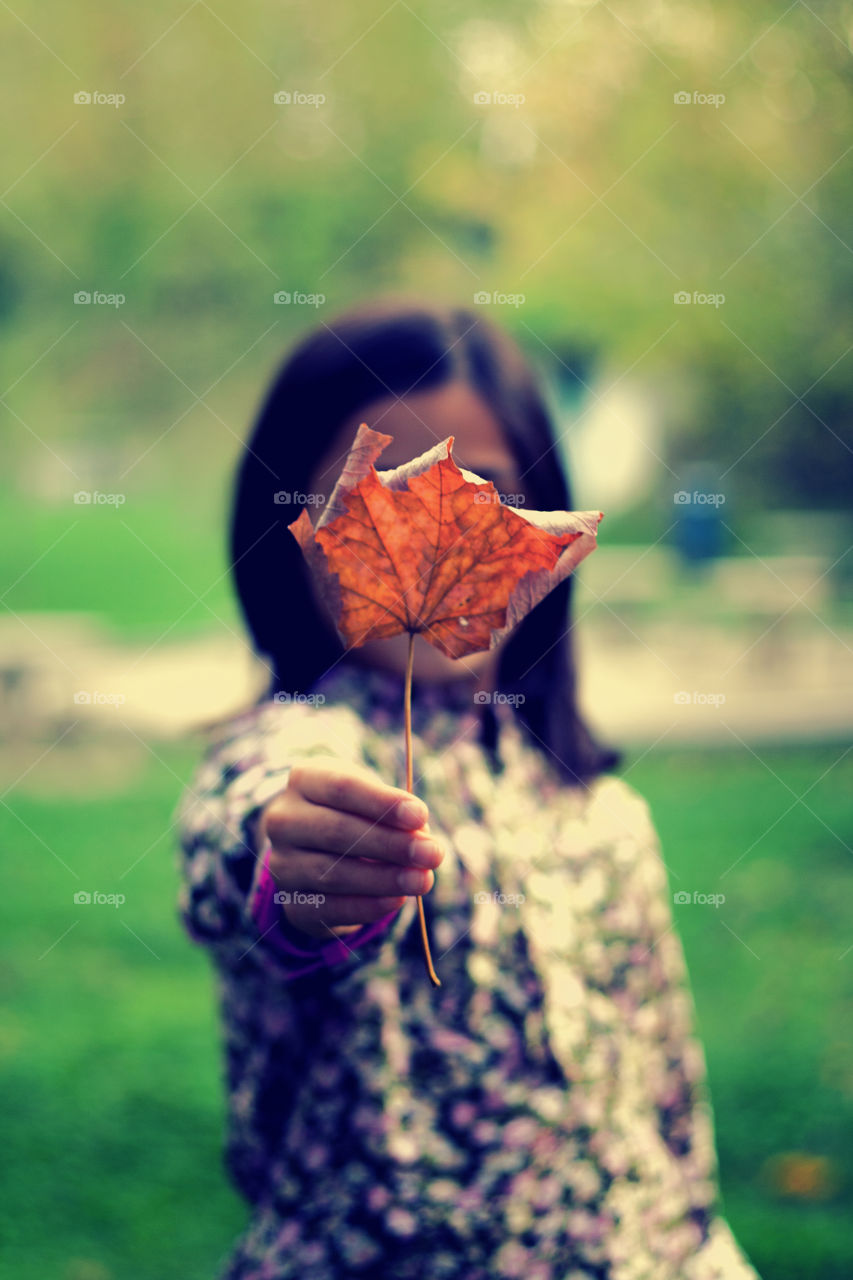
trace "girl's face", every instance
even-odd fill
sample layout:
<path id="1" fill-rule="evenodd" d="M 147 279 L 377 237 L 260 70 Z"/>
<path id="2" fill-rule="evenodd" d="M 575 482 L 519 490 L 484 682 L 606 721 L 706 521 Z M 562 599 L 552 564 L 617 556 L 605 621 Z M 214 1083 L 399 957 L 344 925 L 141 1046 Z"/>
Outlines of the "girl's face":
<path id="1" fill-rule="evenodd" d="M 458 380 L 429 391 L 415 392 L 399 400 L 392 395 L 374 402 L 346 421 L 309 480 L 309 492 L 330 496 L 361 422 L 394 438 L 377 461 L 379 470 L 390 470 L 414 458 L 452 434 L 454 438 L 453 455 L 457 464 L 492 482 L 501 493 L 524 494 L 515 460 L 504 438 L 500 425 L 476 391 Z M 415 639 L 414 676 L 419 679 L 442 681 L 465 679 L 482 684 L 494 676 L 500 648 L 451 660 L 419 636 Z M 403 634 L 387 639 L 370 641 L 351 653 L 355 660 L 404 674 L 409 638 Z"/>

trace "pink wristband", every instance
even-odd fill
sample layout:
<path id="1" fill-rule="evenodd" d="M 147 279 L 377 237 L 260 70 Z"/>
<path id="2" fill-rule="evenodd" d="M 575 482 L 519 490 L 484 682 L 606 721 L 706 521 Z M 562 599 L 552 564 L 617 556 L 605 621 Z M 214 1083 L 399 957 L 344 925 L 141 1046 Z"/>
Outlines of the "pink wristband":
<path id="1" fill-rule="evenodd" d="M 281 922 L 281 903 L 275 900 L 277 887 L 269 867 L 271 845 L 267 843 L 262 853 L 260 868 L 252 895 L 250 911 L 253 921 L 263 936 L 268 937 L 270 941 L 281 954 L 314 962 L 287 975 L 288 980 L 346 959 L 349 953 L 356 947 L 372 939 L 384 931 L 398 914 L 398 908 L 379 920 L 362 926 L 346 940 L 336 938 L 319 948 L 308 950 L 296 946 L 287 939 L 278 927 Z"/>

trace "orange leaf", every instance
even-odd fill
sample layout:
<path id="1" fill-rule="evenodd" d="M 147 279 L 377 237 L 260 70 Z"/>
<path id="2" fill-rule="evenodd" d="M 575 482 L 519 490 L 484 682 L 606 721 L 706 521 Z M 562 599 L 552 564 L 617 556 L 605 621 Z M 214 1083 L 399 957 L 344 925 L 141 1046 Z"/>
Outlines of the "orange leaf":
<path id="1" fill-rule="evenodd" d="M 455 658 L 491 648 L 595 548 L 597 527 L 603 513 L 536 512 L 514 509 L 502 503 L 492 483 L 459 468 L 452 457 L 453 436 L 407 464 L 386 472 L 377 472 L 373 463 L 392 438 L 361 425 L 329 503 L 314 527 L 305 509 L 289 527 L 301 547 L 346 648 L 405 632 L 421 634 L 445 655 Z"/>

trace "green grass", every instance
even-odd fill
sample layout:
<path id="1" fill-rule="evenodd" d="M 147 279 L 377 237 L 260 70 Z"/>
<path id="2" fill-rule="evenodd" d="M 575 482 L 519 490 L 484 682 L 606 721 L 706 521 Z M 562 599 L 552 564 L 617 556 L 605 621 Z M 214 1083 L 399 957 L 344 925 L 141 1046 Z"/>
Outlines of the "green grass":
<path id="1" fill-rule="evenodd" d="M 128 637 L 138 634 L 147 639 L 160 630 L 176 637 L 218 620 L 234 628 L 237 612 L 227 571 L 225 486 L 221 474 L 216 484 L 206 481 L 179 489 L 159 485 L 156 493 L 136 488 L 134 477 L 89 487 L 108 493 L 124 493 L 124 504 L 74 504 L 75 485 L 69 476 L 68 495 L 53 502 L 34 501 L 11 491 L 0 492 L 0 581 L 10 585 L 3 603 L 17 614 L 43 610 L 48 600 L 51 612 L 85 613 L 103 620 L 118 634 Z M 27 539 L 20 538 L 21 528 L 27 528 Z"/>
<path id="2" fill-rule="evenodd" d="M 674 890 L 726 895 L 719 908 L 698 903 L 673 907 L 691 975 L 713 1093 L 724 1195 L 730 1223 L 761 1273 L 770 1280 L 841 1280 L 853 1273 L 853 1244 L 847 1223 L 853 1179 L 853 1152 L 848 1141 L 853 1119 L 853 1071 L 849 1050 L 849 1014 L 853 985 L 853 949 L 848 910 L 853 822 L 849 803 L 853 757 L 837 744 L 812 749 L 762 748 L 758 759 L 746 752 L 712 751 L 655 752 L 628 768 L 627 779 L 650 800 Z M 780 1197 L 771 1184 L 767 1161 L 786 1151 L 827 1157 L 840 1184 L 836 1194 L 823 1201 Z"/>
<path id="3" fill-rule="evenodd" d="M 245 1220 L 245 1209 L 226 1184 L 220 1166 L 222 1107 L 217 1021 L 211 974 L 204 954 L 187 942 L 176 920 L 173 838 L 168 829 L 176 796 L 197 755 L 191 745 L 170 745 L 140 759 L 134 784 L 103 799 L 89 791 L 47 799 L 21 789 L 0 806 L 0 832 L 10 868 L 4 895 L 3 1025 L 0 1034 L 0 1083 L 6 1111 L 0 1234 L 6 1243 L 0 1277 L 17 1280 L 208 1280 Z M 779 747 L 762 752 L 764 763 L 744 752 L 653 752 L 628 769 L 627 779 L 650 799 L 675 888 L 727 895 L 720 909 L 695 904 L 675 909 L 690 968 L 713 1089 L 726 1208 L 731 1224 L 765 1280 L 841 1280 L 853 1273 L 853 1240 L 846 1225 L 853 1174 L 849 1141 L 853 1108 L 853 1072 L 846 1046 L 853 955 L 848 912 L 851 755 L 832 769 L 843 748 L 829 745 L 809 750 Z M 830 1159 L 841 1184 L 824 1202 L 782 1198 L 767 1176 L 767 1159 L 795 1150 Z M 78 887 L 126 894 L 124 907 L 74 907 L 71 896 Z"/>
<path id="4" fill-rule="evenodd" d="M 224 1183 L 219 1164 L 222 1109 L 214 996 L 206 956 L 186 941 L 176 920 L 173 839 L 168 830 L 181 775 L 188 775 L 195 752 L 173 748 L 159 754 L 166 766 L 149 757 L 134 789 L 102 801 L 47 803 L 19 797 L 2 810 L 3 843 L 13 867 L 5 903 L 4 1004 L 8 1010 L 2 1054 L 2 1090 L 7 1112 L 4 1165 L 8 1179 L 0 1204 L 5 1247 L 0 1275 L 18 1280 L 201 1280 L 212 1275 L 217 1261 L 245 1220 L 242 1204 Z M 72 905 L 79 888 L 126 895 L 124 907 Z"/>

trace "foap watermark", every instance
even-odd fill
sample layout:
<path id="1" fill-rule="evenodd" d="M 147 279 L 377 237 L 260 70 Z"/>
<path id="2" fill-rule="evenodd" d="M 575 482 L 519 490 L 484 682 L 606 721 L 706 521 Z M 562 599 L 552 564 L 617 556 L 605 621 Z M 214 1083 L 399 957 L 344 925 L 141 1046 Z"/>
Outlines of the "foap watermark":
<path id="1" fill-rule="evenodd" d="M 327 498 L 321 493 L 305 493 L 301 491 L 277 491 L 274 495 L 274 505 L 314 505 L 319 506 L 324 504 Z"/>
<path id="2" fill-rule="evenodd" d="M 74 305 L 112 306 L 117 308 L 123 305 L 127 297 L 121 293 L 108 293 L 96 290 L 86 291 L 81 290 L 74 293 L 73 298 Z"/>
<path id="3" fill-rule="evenodd" d="M 474 903 L 492 903 L 503 906 L 514 906 L 518 907 L 526 901 L 526 897 L 523 893 L 513 894 L 508 894 L 498 891 L 480 891 L 474 894 Z"/>
<path id="4" fill-rule="evenodd" d="M 318 92 L 306 92 L 298 90 L 279 90 L 273 94 L 273 103 L 280 106 L 284 105 L 307 106 L 317 109 L 325 103 L 327 99 L 325 94 Z"/>
<path id="5" fill-rule="evenodd" d="M 722 693 L 694 691 L 678 691 L 673 696 L 673 700 L 676 705 L 700 705 L 713 706 L 718 708 L 726 703 L 726 695 Z"/>
<path id="6" fill-rule="evenodd" d="M 677 891 L 673 893 L 673 901 L 675 905 L 687 905 L 692 904 L 711 905 L 718 909 L 726 900 L 725 895 L 721 893 L 709 894 L 695 890 L 692 894 L 687 891 Z"/>
<path id="7" fill-rule="evenodd" d="M 726 94 L 711 94 L 698 91 L 679 91 L 674 93 L 673 98 L 674 105 L 709 105 L 717 109 L 726 102 Z"/>
<path id="8" fill-rule="evenodd" d="M 679 291 L 674 293 L 673 300 L 676 305 L 705 305 L 717 308 L 725 304 L 726 299 L 723 293 L 705 293 L 698 291 Z"/>
<path id="9" fill-rule="evenodd" d="M 80 690 L 73 695 L 73 702 L 78 705 L 103 705 L 120 706 L 126 702 L 126 696 L 121 693 L 107 693 L 96 691 L 90 691 Z"/>
<path id="10" fill-rule="evenodd" d="M 110 505 L 117 508 L 125 503 L 126 495 L 122 493 L 106 493 L 97 491 L 78 491 L 73 496 L 73 500 L 76 505 Z"/>
<path id="11" fill-rule="evenodd" d="M 525 505 L 526 497 L 523 493 L 510 493 L 490 492 L 484 489 L 480 489 L 473 497 L 474 503 L 483 504 L 497 504 L 515 506 Z"/>
<path id="12" fill-rule="evenodd" d="M 318 706 L 323 705 L 326 701 L 325 695 L 321 693 L 311 693 L 307 694 L 298 692 L 282 691 L 275 691 L 272 697 L 272 701 L 284 704 L 302 704 Z"/>
<path id="13" fill-rule="evenodd" d="M 479 690 L 474 693 L 473 698 L 474 703 L 478 705 L 497 704 L 505 704 L 513 706 L 519 706 L 525 703 L 527 697 L 521 693 L 507 693 L 500 691 Z"/>
<path id="14" fill-rule="evenodd" d="M 126 96 L 122 93 L 113 93 L 96 90 L 94 91 L 79 91 L 74 93 L 73 100 L 75 105 L 83 105 L 110 106 L 117 109 L 125 104 Z"/>
<path id="15" fill-rule="evenodd" d="M 710 506 L 718 507 L 725 503 L 726 499 L 725 494 L 700 491 L 688 491 L 680 490 L 673 493 L 673 504 L 679 506 L 685 505 Z"/>
<path id="16" fill-rule="evenodd" d="M 526 102 L 526 96 L 522 93 L 509 93 L 502 91 L 478 91 L 473 94 L 473 100 L 476 105 L 489 105 L 508 106 L 517 109 Z"/>
<path id="17" fill-rule="evenodd" d="M 473 296 L 474 305 L 499 305 L 510 306 L 518 308 L 526 303 L 526 296 L 522 293 L 514 293 L 483 291 L 478 291 Z"/>
<path id="18" fill-rule="evenodd" d="M 274 893 L 274 901 L 280 905 L 299 905 L 322 906 L 326 900 L 325 894 L 319 893 L 311 893 L 299 891 L 281 891 Z"/>
<path id="19" fill-rule="evenodd" d="M 274 293 L 273 300 L 276 305 L 305 305 L 317 308 L 325 304 L 327 296 L 321 293 L 314 293 L 294 292 L 281 290 Z"/>
<path id="20" fill-rule="evenodd" d="M 108 905 L 117 908 L 125 904 L 126 896 L 120 893 L 105 893 L 98 891 L 89 891 L 81 890 L 74 893 L 73 898 L 74 905 Z"/>

